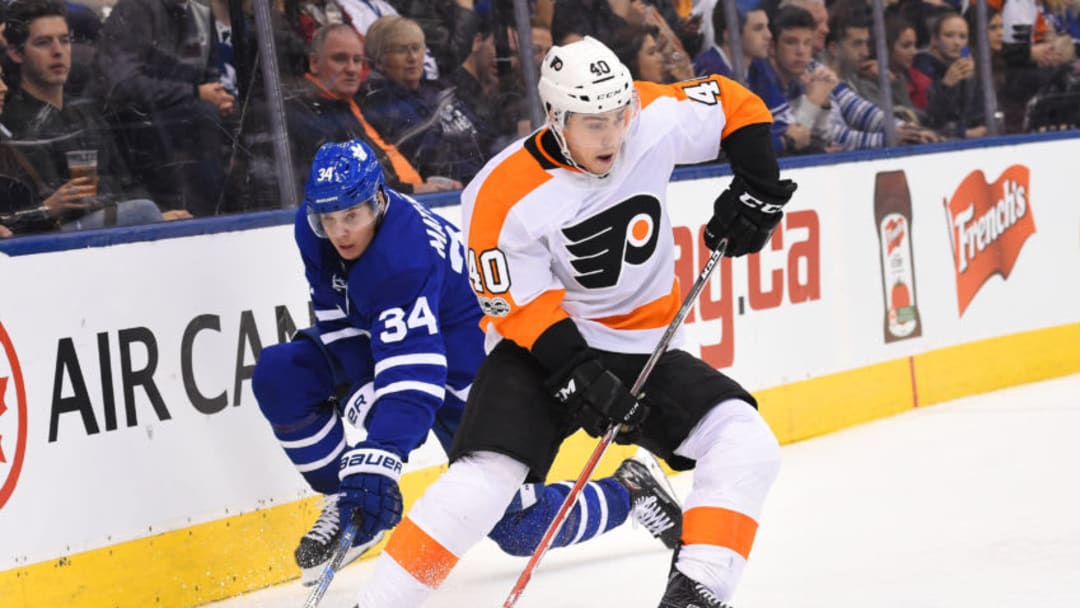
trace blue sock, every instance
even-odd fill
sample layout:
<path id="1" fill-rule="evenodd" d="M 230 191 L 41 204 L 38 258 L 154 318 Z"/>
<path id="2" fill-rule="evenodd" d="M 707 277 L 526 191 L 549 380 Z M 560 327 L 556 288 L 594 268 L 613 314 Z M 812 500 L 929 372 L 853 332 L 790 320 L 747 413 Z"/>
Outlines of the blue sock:
<path id="1" fill-rule="evenodd" d="M 528 556 L 532 554 L 573 485 L 570 481 L 550 485 L 530 484 L 523 486 L 515 496 L 502 519 L 498 522 L 489 535 L 506 553 L 517 556 Z M 559 532 L 552 543 L 552 548 L 580 543 L 621 525 L 627 519 L 630 508 L 629 493 L 624 486 L 611 477 L 588 482 L 582 490 Z"/>
<path id="2" fill-rule="evenodd" d="M 343 424 L 340 417 L 332 409 L 324 408 L 308 417 L 300 423 L 284 428 L 280 426 L 273 426 L 273 431 L 287 455 L 315 492 L 330 494 L 337 492 L 339 483 L 338 474 L 340 466 L 339 460 L 346 447 Z"/>

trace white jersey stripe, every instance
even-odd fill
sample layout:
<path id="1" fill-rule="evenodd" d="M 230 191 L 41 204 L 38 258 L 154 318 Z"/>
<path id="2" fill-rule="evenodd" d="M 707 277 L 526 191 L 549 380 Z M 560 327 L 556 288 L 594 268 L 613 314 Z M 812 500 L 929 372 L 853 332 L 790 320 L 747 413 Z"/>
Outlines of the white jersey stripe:
<path id="1" fill-rule="evenodd" d="M 346 446 L 346 441 L 344 436 L 341 441 L 330 454 L 323 458 L 313 462 L 305 464 L 297 464 L 296 467 L 299 472 L 303 473 L 319 469 L 340 458 Z"/>
<path id="2" fill-rule="evenodd" d="M 580 542 L 585 534 L 589 523 L 589 515 L 586 498 L 586 492 L 592 489 L 595 494 L 599 491 L 592 482 L 588 482 L 576 498 L 574 507 L 579 508 L 581 513 L 576 534 L 570 544 L 576 544 Z"/>
<path id="3" fill-rule="evenodd" d="M 451 395 L 456 397 L 463 402 L 467 401 L 471 390 L 471 382 L 470 384 L 460 389 L 455 389 L 447 384 L 446 389 Z"/>
<path id="4" fill-rule="evenodd" d="M 597 483 L 596 487 L 598 495 L 599 511 L 599 523 L 596 531 L 596 535 L 604 534 L 608 521 L 609 514 L 606 495 L 603 490 Z"/>
<path id="5" fill-rule="evenodd" d="M 414 381 L 401 381 L 392 383 L 384 387 L 376 389 L 375 394 L 376 400 L 388 394 L 407 391 L 419 391 L 433 396 L 441 400 L 445 398 L 445 390 L 443 387 L 424 382 Z"/>
<path id="6" fill-rule="evenodd" d="M 322 334 L 321 339 L 324 344 L 329 344 L 342 339 L 359 336 L 370 336 L 369 332 L 358 328 L 348 327 L 343 329 Z"/>
<path id="7" fill-rule="evenodd" d="M 400 366 L 411 365 L 437 365 L 443 367 L 447 367 L 447 361 L 445 355 L 438 353 L 416 353 L 389 357 L 381 360 L 375 365 L 375 374 L 376 376 L 387 369 Z"/>
<path id="8" fill-rule="evenodd" d="M 280 444 L 286 449 L 294 449 L 306 447 L 313 445 L 327 436 L 334 427 L 338 419 L 337 415 L 331 415 L 326 423 L 318 432 L 311 436 L 305 438 L 294 440 L 280 440 Z"/>
<path id="9" fill-rule="evenodd" d="M 339 308 L 332 309 L 316 309 L 314 313 L 318 321 L 332 321 L 346 318 L 346 314 Z"/>

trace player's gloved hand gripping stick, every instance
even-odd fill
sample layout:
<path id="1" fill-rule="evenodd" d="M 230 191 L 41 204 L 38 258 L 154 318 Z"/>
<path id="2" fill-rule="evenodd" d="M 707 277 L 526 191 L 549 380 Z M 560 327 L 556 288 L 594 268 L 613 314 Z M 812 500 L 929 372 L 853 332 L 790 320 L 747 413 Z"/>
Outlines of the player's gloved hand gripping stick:
<path id="1" fill-rule="evenodd" d="M 404 510 L 398 482 L 403 467 L 402 458 L 372 442 L 362 442 L 342 455 L 339 476 L 341 481 L 338 505 L 341 520 L 349 522 L 332 557 L 320 575 L 313 590 L 304 604 L 304 608 L 315 608 L 325 593 L 357 534 L 364 534 L 363 538 L 371 539 L 384 530 L 391 529 L 400 522 Z"/>
<path id="2" fill-rule="evenodd" d="M 782 209 L 798 187 L 791 179 L 781 180 L 767 187 L 754 188 L 746 179 L 736 176 L 728 188 L 723 190 L 714 203 L 714 213 L 705 227 L 704 242 L 708 248 L 715 250 L 722 240 L 726 241 L 725 255 L 736 257 L 760 251 L 768 241 L 784 214 Z"/>
<path id="3" fill-rule="evenodd" d="M 622 425 L 617 423 L 609 426 L 586 463 L 584 468 L 556 514 L 504 603 L 502 608 L 512 608 L 521 595 L 531 578 L 532 574 L 550 547 L 551 543 L 563 524 L 577 498 L 609 446 L 621 430 Z M 726 238 L 719 241 L 677 313 L 642 369 L 630 390 L 630 394 L 640 399 L 641 393 L 645 383 L 701 292 L 720 259 L 725 253 L 728 243 Z"/>

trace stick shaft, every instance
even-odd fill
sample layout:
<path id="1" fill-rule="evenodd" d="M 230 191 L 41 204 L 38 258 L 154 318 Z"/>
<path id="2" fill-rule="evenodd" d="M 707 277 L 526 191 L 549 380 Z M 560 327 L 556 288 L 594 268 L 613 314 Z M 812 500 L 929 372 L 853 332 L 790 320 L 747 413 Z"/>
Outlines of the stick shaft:
<path id="1" fill-rule="evenodd" d="M 559 531 L 580 492 L 597 467 L 602 457 L 618 433 L 621 425 L 613 424 L 604 434 L 586 463 L 584 468 L 562 504 L 503 605 L 503 608 L 512 608 L 520 597 L 542 559 L 546 554 L 555 536 Z M 639 395 L 645 383 L 700 294 L 724 252 L 727 243 L 723 243 L 712 253 L 676 315 L 669 325 L 632 386 L 631 392 L 635 397 Z"/>
<path id="2" fill-rule="evenodd" d="M 358 526 L 354 523 L 350 522 L 343 533 L 338 545 L 331 559 L 320 575 L 315 587 L 309 595 L 302 608 L 316 608 L 327 590 L 343 560 L 350 548 L 358 530 Z"/>

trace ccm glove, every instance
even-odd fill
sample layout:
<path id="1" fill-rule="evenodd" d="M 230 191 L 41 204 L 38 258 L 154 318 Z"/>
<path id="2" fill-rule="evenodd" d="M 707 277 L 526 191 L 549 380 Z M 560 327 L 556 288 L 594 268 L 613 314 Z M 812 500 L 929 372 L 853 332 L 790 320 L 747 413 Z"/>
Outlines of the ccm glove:
<path id="1" fill-rule="evenodd" d="M 719 195 L 714 204 L 714 214 L 707 224 L 704 234 L 705 246 L 714 251 L 726 239 L 725 256 L 736 257 L 760 251 L 768 240 L 783 216 L 783 208 L 798 186 L 791 180 L 781 180 L 767 193 L 757 191 L 740 177 L 736 177 L 728 188 Z"/>
<path id="2" fill-rule="evenodd" d="M 398 482 L 403 466 L 402 460 L 397 454 L 383 449 L 369 442 L 360 442 L 356 447 L 345 452 L 340 459 L 338 508 L 341 522 L 355 521 L 359 527 L 357 539 L 368 540 L 379 532 L 396 526 L 402 518 L 403 504 Z"/>
<path id="3" fill-rule="evenodd" d="M 634 397 L 616 375 L 603 367 L 596 358 L 589 358 L 572 366 L 567 373 L 558 374 L 546 383 L 555 398 L 564 404 L 579 417 L 583 428 L 592 437 L 601 437 L 613 423 L 632 427 L 642 424 L 649 409 Z"/>

